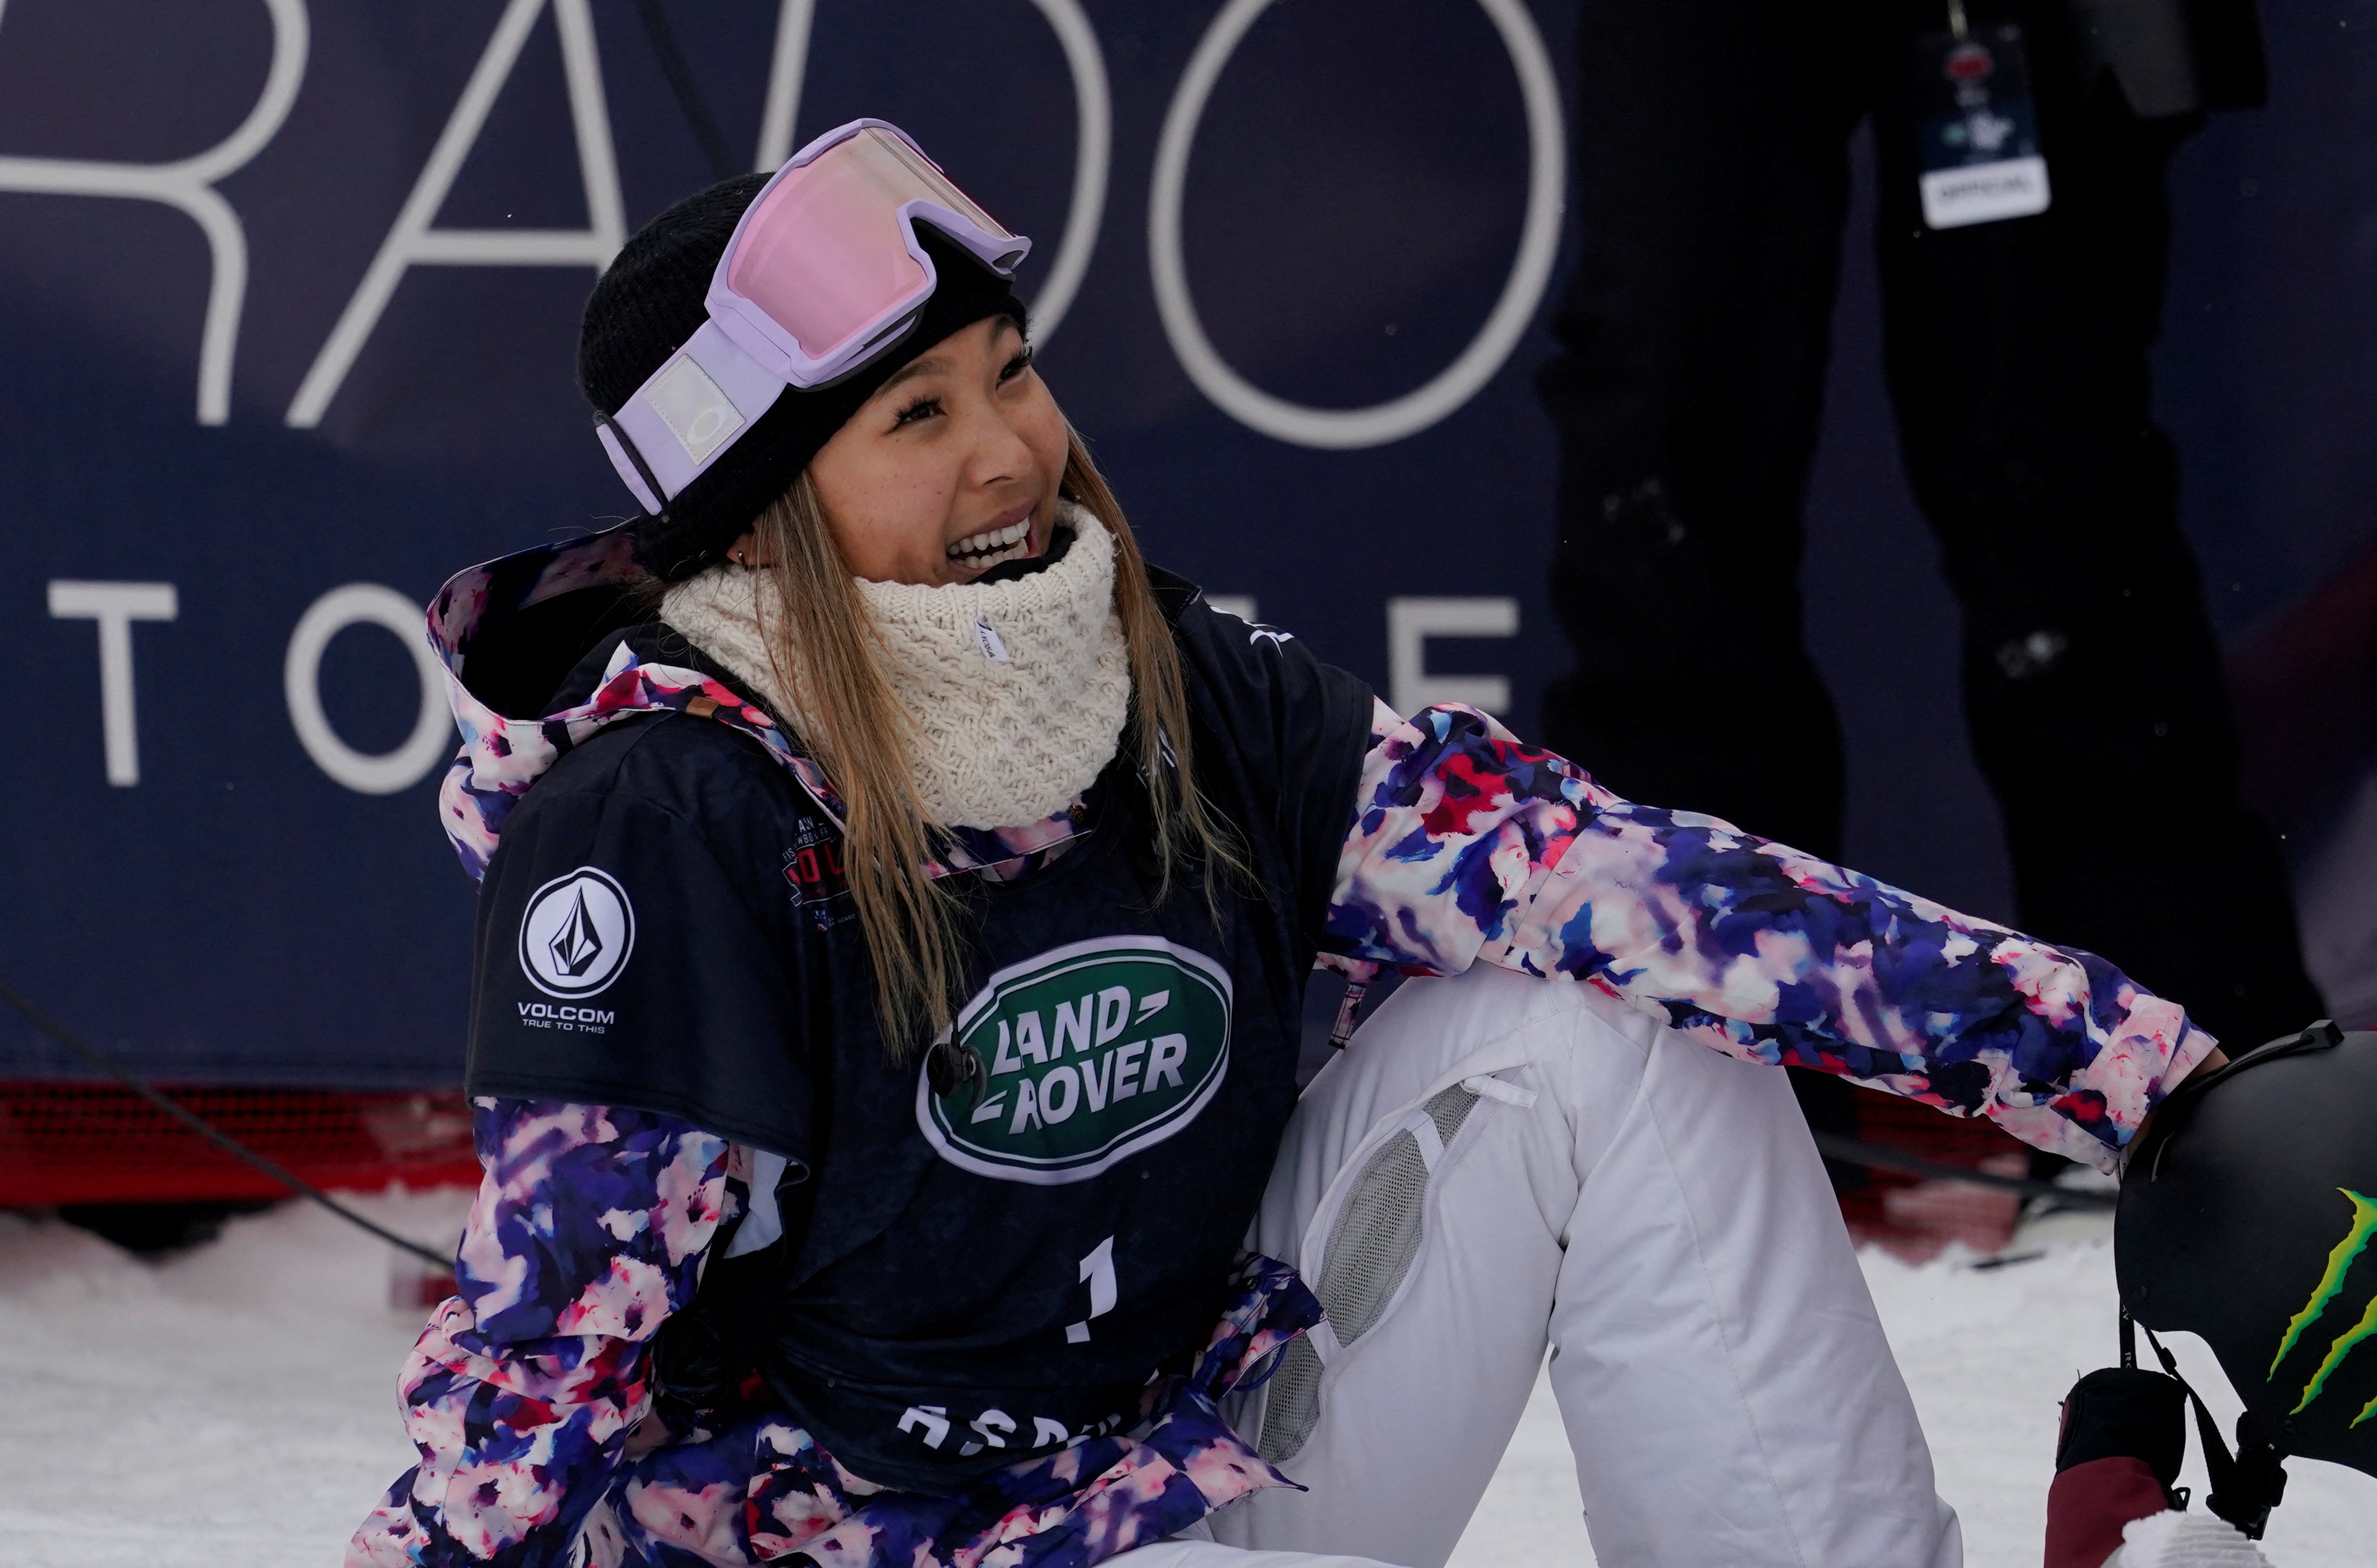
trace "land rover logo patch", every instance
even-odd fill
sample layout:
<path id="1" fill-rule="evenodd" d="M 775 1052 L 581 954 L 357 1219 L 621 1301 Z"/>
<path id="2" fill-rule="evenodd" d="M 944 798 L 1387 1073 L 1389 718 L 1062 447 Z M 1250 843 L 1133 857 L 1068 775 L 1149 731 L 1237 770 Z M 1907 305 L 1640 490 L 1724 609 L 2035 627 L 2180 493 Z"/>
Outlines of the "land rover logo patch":
<path id="1" fill-rule="evenodd" d="M 1050 1186 L 1089 1179 L 1187 1126 L 1212 1098 L 1227 1072 L 1232 990 L 1229 974 L 1208 956 L 1154 937 L 1123 937 L 1067 944 L 996 973 L 954 1020 L 955 1042 L 982 1067 L 943 1097 L 933 1094 L 928 1071 L 919 1070 L 916 1107 L 920 1129 L 943 1158 L 972 1172 L 1002 1179 Z"/>

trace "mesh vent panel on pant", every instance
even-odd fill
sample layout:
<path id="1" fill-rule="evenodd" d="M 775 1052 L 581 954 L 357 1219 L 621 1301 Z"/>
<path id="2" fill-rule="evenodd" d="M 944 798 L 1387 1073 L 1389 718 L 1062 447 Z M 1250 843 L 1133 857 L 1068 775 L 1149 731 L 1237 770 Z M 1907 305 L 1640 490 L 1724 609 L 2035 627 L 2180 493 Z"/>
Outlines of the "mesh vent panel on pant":
<path id="1" fill-rule="evenodd" d="M 1264 1418 L 1258 1449 L 1266 1459 L 1283 1465 L 1300 1452 L 1317 1421 L 1321 1364 L 1308 1336 L 1298 1336 L 1281 1352 L 1280 1367 L 1267 1385 Z"/>
<path id="2" fill-rule="evenodd" d="M 1454 1085 L 1439 1093 L 1427 1103 L 1426 1109 L 1435 1125 L 1440 1146 L 1449 1147 L 1480 1096 L 1459 1085 Z"/>
<path id="3" fill-rule="evenodd" d="M 1371 1155 L 1338 1215 L 1327 1245 L 1319 1296 L 1340 1346 L 1349 1346 L 1373 1326 L 1404 1278 L 1419 1244 L 1427 1168 L 1415 1135 L 1401 1130 Z"/>
<path id="4" fill-rule="evenodd" d="M 1338 1214 L 1328 1239 L 1320 1279 L 1312 1285 L 1340 1347 L 1349 1347 L 1376 1324 L 1405 1279 L 1421 1240 L 1428 1167 L 1415 1136 L 1401 1130 L 1369 1156 Z M 1269 1390 L 1259 1450 L 1273 1463 L 1284 1463 L 1299 1453 L 1318 1422 L 1321 1363 L 1307 1339 L 1299 1338 L 1287 1347 Z M 1435 1095 L 1426 1107 L 1442 1144 L 1449 1145 L 1479 1097 L 1456 1085 Z"/>

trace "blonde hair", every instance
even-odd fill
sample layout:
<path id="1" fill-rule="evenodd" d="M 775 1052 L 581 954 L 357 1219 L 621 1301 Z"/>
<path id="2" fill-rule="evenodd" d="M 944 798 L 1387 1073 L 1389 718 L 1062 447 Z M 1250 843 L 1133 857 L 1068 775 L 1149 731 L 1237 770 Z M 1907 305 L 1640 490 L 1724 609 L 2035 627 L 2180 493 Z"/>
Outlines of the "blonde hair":
<path id="1" fill-rule="evenodd" d="M 875 972 L 878 1015 L 886 1050 L 895 1061 L 950 1025 L 965 970 L 956 896 L 925 867 L 941 848 L 942 835 L 925 816 L 911 764 L 913 728 L 878 660 L 876 628 L 836 545 L 815 485 L 806 471 L 755 521 L 760 557 L 773 560 L 774 615 L 762 611 L 762 629 L 776 680 L 800 710 L 803 742 L 842 795 L 846 839 L 843 857 L 849 886 Z M 1141 760 L 1164 897 L 1177 870 L 1202 862 L 1211 908 L 1214 877 L 1243 868 L 1235 833 L 1194 785 L 1189 716 L 1177 647 L 1150 586 L 1147 569 L 1123 511 L 1080 437 L 1069 429 L 1062 493 L 1097 517 L 1114 537 L 1116 561 L 1114 600 L 1125 637 L 1133 688 L 1126 739 Z"/>

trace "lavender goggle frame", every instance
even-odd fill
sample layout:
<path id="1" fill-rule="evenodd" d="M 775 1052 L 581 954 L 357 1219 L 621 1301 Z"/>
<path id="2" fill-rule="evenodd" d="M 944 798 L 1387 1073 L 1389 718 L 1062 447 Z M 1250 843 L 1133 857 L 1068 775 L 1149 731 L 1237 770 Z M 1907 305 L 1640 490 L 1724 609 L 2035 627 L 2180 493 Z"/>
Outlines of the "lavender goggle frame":
<path id="1" fill-rule="evenodd" d="M 915 237 L 914 222 L 924 220 L 1005 277 L 1029 250 L 1030 240 L 1005 233 L 940 174 L 904 133 L 880 120 L 858 119 L 805 145 L 770 180 L 747 208 L 714 271 L 705 302 L 710 318 L 612 415 L 597 415 L 597 435 L 620 478 L 653 515 L 717 461 L 789 387 L 806 389 L 829 384 L 863 367 L 898 341 L 938 285 L 936 268 Z M 770 198 L 787 177 L 869 130 L 889 134 L 914 156 L 907 169 L 919 194 L 900 202 L 890 214 L 884 243 L 896 236 L 921 278 L 896 293 L 814 355 L 794 330 L 732 285 L 732 274 L 755 220 L 769 214 Z"/>

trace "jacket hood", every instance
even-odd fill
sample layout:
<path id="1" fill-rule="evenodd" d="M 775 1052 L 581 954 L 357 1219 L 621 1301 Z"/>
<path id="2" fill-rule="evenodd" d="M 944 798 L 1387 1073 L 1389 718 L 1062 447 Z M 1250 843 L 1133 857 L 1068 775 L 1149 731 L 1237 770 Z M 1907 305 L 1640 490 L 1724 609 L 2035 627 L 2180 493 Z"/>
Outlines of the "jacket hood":
<path id="1" fill-rule="evenodd" d="M 634 590 L 644 581 L 625 525 L 504 557 L 459 572 L 441 588 L 428 609 L 428 638 L 446 672 L 448 698 L 463 742 L 439 789 L 440 821 L 468 874 L 483 880 L 510 810 L 562 756 L 614 723 L 641 714 L 673 711 L 721 723 L 744 733 L 790 772 L 839 829 L 843 826 L 842 804 L 827 776 L 776 719 L 726 680 L 694 664 L 656 662 L 639 652 L 634 639 L 618 639 L 590 694 L 556 711 L 550 704 L 578 664 L 617 632 L 652 619 Z M 1063 811 L 1040 822 L 999 830 L 950 829 L 927 870 L 937 876 L 978 869 L 1004 872 L 1024 858 L 1087 830 L 1072 814 Z"/>

